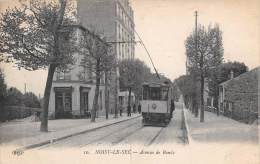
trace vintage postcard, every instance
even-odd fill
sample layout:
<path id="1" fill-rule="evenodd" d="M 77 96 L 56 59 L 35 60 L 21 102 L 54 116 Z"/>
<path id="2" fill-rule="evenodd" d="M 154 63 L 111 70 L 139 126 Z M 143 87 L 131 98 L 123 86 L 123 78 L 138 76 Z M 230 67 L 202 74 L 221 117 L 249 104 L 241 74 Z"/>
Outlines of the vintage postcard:
<path id="1" fill-rule="evenodd" d="M 106 164 L 110 163 L 141 164 L 260 164 L 259 124 L 260 28 L 260 0 L 101 0 L 0 0 L 0 164 L 49 164 L 80 164 L 91 163 Z"/>

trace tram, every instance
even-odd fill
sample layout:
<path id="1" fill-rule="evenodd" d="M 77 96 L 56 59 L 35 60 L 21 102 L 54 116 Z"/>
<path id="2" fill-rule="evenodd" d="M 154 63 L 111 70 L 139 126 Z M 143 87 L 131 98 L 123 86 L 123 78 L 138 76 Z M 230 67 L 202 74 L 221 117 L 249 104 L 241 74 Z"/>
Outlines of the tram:
<path id="1" fill-rule="evenodd" d="M 147 82 L 142 85 L 142 98 L 140 104 L 141 102 L 142 113 L 143 121 L 142 119 L 143 125 L 162 126 L 167 126 L 172 118 L 171 113 L 172 115 L 171 110 L 170 106 L 171 106 L 172 91 L 171 86 L 169 82 L 159 83 L 151 82 L 147 83 Z"/>

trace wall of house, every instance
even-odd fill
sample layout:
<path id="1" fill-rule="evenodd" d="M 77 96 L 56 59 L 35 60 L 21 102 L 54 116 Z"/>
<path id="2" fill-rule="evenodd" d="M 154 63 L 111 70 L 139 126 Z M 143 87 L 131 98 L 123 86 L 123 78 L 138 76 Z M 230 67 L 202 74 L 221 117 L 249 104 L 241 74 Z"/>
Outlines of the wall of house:
<path id="1" fill-rule="evenodd" d="M 223 94 L 221 99 L 228 103 L 232 104 L 232 117 L 236 119 L 241 120 L 246 118 L 249 117 L 249 114 L 254 115 L 256 116 L 258 112 L 258 98 L 257 94 L 258 84 L 258 74 L 260 70 L 260 67 L 253 70 L 243 74 L 235 78 L 221 84 L 224 88 L 224 95 L 222 91 L 220 94 Z M 222 102 L 224 101 L 219 101 Z"/>
<path id="2" fill-rule="evenodd" d="M 84 54 L 78 53 L 73 54 L 73 55 L 75 59 L 75 63 L 74 64 L 69 66 L 66 75 L 69 78 L 60 78 L 62 73 L 61 72 L 57 70 L 54 74 L 53 81 L 50 98 L 49 105 L 49 116 L 53 118 L 55 118 L 55 88 L 70 87 L 72 88 L 71 99 L 72 116 L 73 115 L 79 115 L 80 113 L 80 87 L 82 87 L 89 88 L 88 97 L 88 103 L 89 111 L 91 111 L 92 110 L 93 102 L 95 91 L 95 80 L 89 76 L 89 73 L 87 69 L 83 76 L 81 72 L 85 72 L 81 62 L 84 57 Z M 100 91 L 102 94 L 102 102 L 100 102 L 100 95 L 99 98 L 99 104 L 103 105 L 99 105 L 99 109 L 98 114 L 100 115 L 104 115 L 105 113 L 105 102 L 104 85 L 104 81 L 102 78 L 101 82 Z M 82 28 L 79 26 L 73 26 L 68 30 L 73 30 L 74 34 L 72 34 L 78 38 L 82 37 Z M 81 77 L 84 76 L 84 78 Z"/>
<path id="3" fill-rule="evenodd" d="M 93 84 L 74 83 L 68 82 L 54 82 L 52 86 L 51 94 L 49 104 L 49 115 L 50 117 L 54 117 L 55 115 L 55 92 L 54 88 L 57 87 L 72 87 L 72 115 L 79 115 L 80 113 L 80 87 L 83 87 L 90 88 L 88 96 L 88 101 L 89 111 L 91 111 L 93 104 L 95 89 L 95 85 Z M 98 112 L 100 116 L 105 114 L 105 104 L 104 97 L 105 99 L 104 88 L 105 90 L 104 86 L 100 86 L 100 90 L 102 93 L 102 102 L 99 101 L 99 103 L 102 103 L 102 110 L 100 107 Z"/>
<path id="4" fill-rule="evenodd" d="M 87 28 L 95 28 L 96 32 L 104 32 L 104 33 L 108 40 L 111 40 L 115 38 L 115 24 L 114 20 L 115 14 L 115 0 L 78 0 L 77 8 L 78 16 L 79 14 L 79 19 L 83 26 Z"/>

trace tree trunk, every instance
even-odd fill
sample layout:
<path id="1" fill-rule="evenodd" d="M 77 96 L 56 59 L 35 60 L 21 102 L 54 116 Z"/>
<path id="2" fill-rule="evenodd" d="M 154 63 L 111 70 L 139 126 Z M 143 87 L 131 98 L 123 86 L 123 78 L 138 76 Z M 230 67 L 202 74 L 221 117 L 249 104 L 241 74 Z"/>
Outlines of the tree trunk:
<path id="1" fill-rule="evenodd" d="M 197 100 L 194 101 L 195 105 L 194 103 L 195 116 L 197 118 L 199 114 L 198 109 L 198 104 Z"/>
<path id="2" fill-rule="evenodd" d="M 53 77 L 56 67 L 56 65 L 54 64 L 50 64 L 48 72 L 48 75 L 45 88 L 44 97 L 43 108 L 41 122 L 40 131 L 44 132 L 48 132 L 48 113 L 49 101 L 50 95 L 52 84 Z"/>
<path id="3" fill-rule="evenodd" d="M 50 64 L 48 72 L 48 75 L 45 88 L 44 95 L 44 99 L 42 117 L 41 122 L 40 131 L 45 132 L 49 131 L 48 130 L 48 113 L 49 101 L 52 84 L 53 77 L 55 70 L 57 66 L 56 64 Z M 58 15 L 57 21 L 56 22 L 53 26 L 54 38 L 54 53 L 55 57 L 59 56 L 60 55 L 59 50 L 59 36 L 58 32 L 59 28 L 62 24 L 64 16 L 67 0 L 61 0 L 59 1 L 60 5 L 60 9 Z M 53 60 L 53 61 L 57 62 L 54 60 Z"/>
<path id="4" fill-rule="evenodd" d="M 190 109 L 193 115 L 194 113 L 195 115 L 195 111 L 194 104 L 192 96 L 190 98 L 190 108 L 192 109 Z"/>
<path id="5" fill-rule="evenodd" d="M 120 68 L 116 67 L 116 72 L 115 87 L 115 118 L 118 118 L 118 94 L 119 80 L 119 69 Z"/>
<path id="6" fill-rule="evenodd" d="M 204 122 L 204 76 L 202 72 L 201 73 L 201 90 L 200 95 L 201 93 L 200 98 L 201 96 L 201 101 L 200 116 L 200 122 Z"/>
<path id="7" fill-rule="evenodd" d="M 105 105 L 106 115 L 106 119 L 108 119 L 109 107 L 109 98 L 108 83 L 108 71 L 105 71 Z"/>
<path id="8" fill-rule="evenodd" d="M 132 89 L 133 88 L 129 87 L 129 91 L 128 100 L 128 108 L 132 107 L 131 106 L 131 93 Z M 131 114 L 131 111 L 130 112 Z"/>
<path id="9" fill-rule="evenodd" d="M 96 84 L 95 93 L 94 97 L 93 104 L 91 112 L 91 122 L 95 122 L 96 114 L 96 113 L 98 109 L 98 99 L 99 95 L 100 79 L 100 72 L 99 67 L 100 63 L 99 65 L 100 62 L 98 60 L 96 67 L 97 67 L 96 72 Z"/>

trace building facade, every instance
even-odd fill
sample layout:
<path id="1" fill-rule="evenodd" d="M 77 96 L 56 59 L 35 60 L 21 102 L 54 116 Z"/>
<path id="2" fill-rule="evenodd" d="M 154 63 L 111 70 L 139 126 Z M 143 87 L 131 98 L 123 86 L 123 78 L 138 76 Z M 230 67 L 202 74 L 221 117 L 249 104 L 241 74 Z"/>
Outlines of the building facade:
<path id="1" fill-rule="evenodd" d="M 113 50 L 118 61 L 119 60 L 130 59 L 134 59 L 135 55 L 135 34 L 134 13 L 129 0 L 77 0 L 77 9 L 78 19 L 80 23 L 85 27 L 98 33 L 100 33 L 105 36 L 107 42 L 113 46 Z M 110 111 L 115 112 L 115 108 L 120 106 L 119 101 L 120 90 L 119 81 L 119 70 L 117 70 L 110 79 L 110 99 L 109 97 L 110 104 Z"/>
<path id="2" fill-rule="evenodd" d="M 108 42 L 110 42 L 114 46 L 117 58 L 118 60 L 127 59 L 133 59 L 135 56 L 135 32 L 134 15 L 133 10 L 128 0 L 77 0 L 77 12 L 79 16 L 79 22 L 85 27 L 91 29 L 93 28 L 96 31 L 104 34 Z"/>
<path id="3" fill-rule="evenodd" d="M 78 52 L 73 55 L 75 62 L 73 65 L 68 66 L 68 69 L 64 71 L 64 70 L 61 71 L 57 70 L 54 74 L 49 104 L 49 116 L 52 118 L 66 118 L 77 117 L 90 116 L 90 112 L 92 108 L 95 90 L 95 79 L 92 72 L 84 67 L 81 62 L 84 56 L 84 55 Z M 71 33 L 72 39 L 76 39 L 79 43 L 81 37 L 83 37 L 82 33 L 86 30 L 83 26 L 77 25 L 73 25 L 65 28 L 65 32 Z M 105 94 L 104 91 L 104 79 L 102 79 L 101 82 L 99 97 L 98 104 L 99 104 L 99 108 L 97 112 L 97 115 L 105 113 L 105 109 L 104 108 L 105 104 L 104 99 Z"/>
<path id="4" fill-rule="evenodd" d="M 134 40 L 135 40 L 134 21 L 133 11 L 128 0 L 77 0 L 76 5 L 79 25 L 74 25 L 65 28 L 73 33 L 74 39 L 78 40 L 82 37 L 82 33 L 87 29 L 91 31 L 92 30 L 105 36 L 107 42 L 113 46 L 115 54 L 118 60 L 127 59 L 133 59 L 135 55 Z M 53 118 L 65 118 L 89 116 L 92 108 L 95 90 L 95 80 L 93 74 L 82 65 L 81 62 L 84 54 L 76 53 L 73 55 L 76 60 L 74 65 L 69 66 L 70 69 L 63 71 L 57 70 L 54 75 L 53 80 L 49 104 L 49 116 Z M 112 73 L 112 77 L 109 83 L 109 105 L 110 103 L 109 111 L 113 114 L 115 106 L 111 105 L 116 103 L 115 97 L 120 97 L 118 78 L 118 73 Z M 102 79 L 100 89 L 97 115 L 105 115 L 105 92 L 104 79 Z M 115 93 L 117 89 L 117 95 Z"/>
<path id="5" fill-rule="evenodd" d="M 220 113 L 233 118 L 237 120 L 243 121 L 249 123 L 254 120 L 257 119 L 258 115 L 258 82 L 258 78 L 260 74 L 260 67 L 258 67 L 248 72 L 242 74 L 236 77 L 224 82 L 219 85 L 219 107 Z"/>

